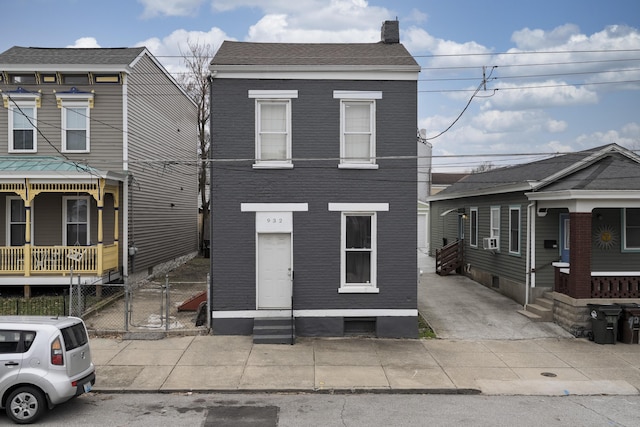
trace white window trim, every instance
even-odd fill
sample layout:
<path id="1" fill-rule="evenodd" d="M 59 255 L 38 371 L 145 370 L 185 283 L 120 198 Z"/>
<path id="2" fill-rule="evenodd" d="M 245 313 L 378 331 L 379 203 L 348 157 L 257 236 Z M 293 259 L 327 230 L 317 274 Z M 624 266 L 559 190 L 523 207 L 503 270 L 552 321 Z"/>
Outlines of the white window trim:
<path id="1" fill-rule="evenodd" d="M 10 227 L 12 223 L 11 218 L 11 200 L 22 200 L 22 198 L 18 196 L 7 196 L 6 199 L 6 229 L 5 227 L 6 233 L 5 232 L 6 240 L 6 246 L 11 246 L 11 242 L 10 238 L 11 236 Z M 34 239 L 33 241 L 34 234 L 33 219 L 33 212 L 31 212 L 30 221 L 31 225 L 30 230 L 31 230 L 30 241 L 33 245 Z"/>
<path id="2" fill-rule="evenodd" d="M 293 168 L 291 157 L 292 147 L 292 136 L 291 132 L 292 128 L 291 117 L 291 98 L 279 98 L 266 96 L 262 98 L 255 98 L 255 162 L 252 168 L 259 169 L 272 169 Z M 260 136 L 261 110 L 260 106 L 264 101 L 271 102 L 283 102 L 286 106 L 285 116 L 286 124 L 286 143 L 285 159 L 279 160 L 261 160 L 261 140 Z"/>
<path id="3" fill-rule="evenodd" d="M 254 99 L 291 99 L 298 98 L 298 90 L 248 90 L 248 97 Z"/>
<path id="4" fill-rule="evenodd" d="M 476 248 L 478 247 L 478 239 L 479 235 L 478 230 L 479 221 L 478 214 L 478 209 L 477 207 L 474 207 L 470 208 L 470 214 L 469 218 L 470 224 L 470 232 L 469 230 L 470 238 L 470 246 Z M 474 217 L 473 213 L 475 213 L 475 234 L 474 236 L 473 229 Z M 475 237 L 475 243 L 474 245 L 471 238 Z"/>
<path id="5" fill-rule="evenodd" d="M 37 138 L 38 134 L 37 127 L 37 112 L 40 101 L 39 95 L 36 97 L 32 95 L 28 97 L 22 96 L 10 95 L 11 99 L 9 100 L 9 96 L 2 96 L 5 98 L 4 103 L 8 110 L 8 153 L 37 153 Z M 19 111 L 23 108 L 33 108 L 33 117 L 28 118 L 32 126 L 33 136 L 33 149 L 14 149 L 14 137 L 13 133 L 14 127 L 14 120 L 13 116 L 15 111 Z"/>
<path id="6" fill-rule="evenodd" d="M 621 232 L 622 238 L 622 252 L 640 252 L 640 247 L 628 247 L 627 244 L 627 226 L 626 222 L 627 216 L 627 209 L 629 208 L 624 208 L 622 211 L 622 234 Z"/>
<path id="7" fill-rule="evenodd" d="M 90 152 L 90 107 L 88 101 L 76 101 L 70 102 L 63 100 L 61 109 L 62 137 L 62 152 L 75 153 L 86 153 Z M 84 108 L 85 122 L 85 134 L 86 142 L 85 149 L 79 150 L 72 150 L 67 148 L 67 114 L 68 108 Z"/>
<path id="8" fill-rule="evenodd" d="M 379 293 L 379 289 L 377 286 L 377 216 L 376 212 L 370 212 L 356 211 L 354 212 L 342 212 L 341 219 L 341 231 L 340 268 L 340 286 L 337 293 Z M 370 283 L 346 283 L 346 254 L 347 252 L 345 238 L 346 240 L 346 218 L 349 216 L 370 216 L 371 220 L 371 238 L 370 259 Z"/>
<path id="9" fill-rule="evenodd" d="M 91 240 L 91 222 L 90 218 L 91 208 L 91 203 L 90 196 L 63 196 L 62 229 L 62 234 L 63 246 L 70 246 L 67 240 L 67 200 L 79 200 L 83 199 L 87 201 L 87 217 L 86 221 L 87 225 L 87 240 L 85 243 L 81 243 L 82 246 L 90 244 Z"/>
<path id="10" fill-rule="evenodd" d="M 362 212 L 368 212 L 389 211 L 389 203 L 328 203 L 328 211 L 339 211 Z"/>
<path id="11" fill-rule="evenodd" d="M 490 206 L 490 238 L 497 238 L 498 243 L 498 247 L 497 251 L 501 250 L 500 249 L 500 238 L 501 226 L 500 222 L 501 210 L 500 206 Z M 497 224 L 494 224 L 494 212 L 497 212 Z M 497 233 L 493 231 L 497 229 Z"/>
<path id="12" fill-rule="evenodd" d="M 509 209 L 509 253 L 515 255 L 521 255 L 521 249 L 520 251 L 522 239 L 521 233 L 522 235 L 522 223 L 521 206 L 510 206 Z M 513 252 L 512 248 L 513 244 L 512 237 L 512 215 L 513 210 L 518 212 L 518 239 L 517 246 L 518 250 Z"/>
<path id="13" fill-rule="evenodd" d="M 341 240 L 340 255 L 341 259 L 340 264 L 340 286 L 337 293 L 379 293 L 377 283 L 377 212 L 382 212 L 389 211 L 389 203 L 328 203 L 328 210 L 331 211 L 341 212 Z M 371 265 L 371 284 L 345 284 L 346 264 L 346 252 L 345 247 L 346 225 L 346 216 L 351 215 L 362 215 L 367 214 L 372 217 L 371 222 L 372 232 Z"/>
<path id="14" fill-rule="evenodd" d="M 334 90 L 333 97 L 340 100 L 340 162 L 337 168 L 344 169 L 379 169 L 376 159 L 376 148 L 377 144 L 376 127 L 376 100 L 382 99 L 382 91 L 356 91 Z M 352 101 L 357 102 L 370 101 L 370 131 L 371 129 L 369 152 L 370 162 L 353 162 L 345 159 L 345 132 L 344 128 L 345 124 L 345 104 Z"/>

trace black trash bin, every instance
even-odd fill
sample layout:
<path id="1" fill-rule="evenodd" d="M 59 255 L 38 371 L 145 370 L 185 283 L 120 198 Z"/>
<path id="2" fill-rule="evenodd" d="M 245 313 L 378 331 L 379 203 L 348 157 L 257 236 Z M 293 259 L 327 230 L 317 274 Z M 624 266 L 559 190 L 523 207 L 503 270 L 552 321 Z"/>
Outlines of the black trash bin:
<path id="1" fill-rule="evenodd" d="M 631 344 L 639 344 L 640 318 L 640 304 L 629 304 L 620 304 L 622 311 L 619 321 L 618 340 L 624 343 Z"/>
<path id="2" fill-rule="evenodd" d="M 618 325 L 618 321 L 622 308 L 618 305 L 608 305 L 588 304 L 588 307 L 591 320 L 593 341 L 599 344 L 615 344 L 617 339 Z"/>

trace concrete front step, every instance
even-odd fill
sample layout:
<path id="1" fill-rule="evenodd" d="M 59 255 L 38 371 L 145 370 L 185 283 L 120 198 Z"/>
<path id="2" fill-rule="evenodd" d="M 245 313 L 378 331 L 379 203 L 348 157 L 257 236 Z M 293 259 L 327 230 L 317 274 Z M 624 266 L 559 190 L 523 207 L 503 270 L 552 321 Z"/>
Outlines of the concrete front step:
<path id="1" fill-rule="evenodd" d="M 523 309 L 519 310 L 516 312 L 526 317 L 535 322 L 541 322 L 542 320 L 542 318 L 540 316 L 529 311 L 527 311 Z"/>
<path id="2" fill-rule="evenodd" d="M 529 318 L 533 321 L 540 322 L 553 322 L 553 314 L 552 309 L 543 306 L 536 303 L 527 305 L 526 309 L 517 311 L 521 314 Z"/>
<path id="3" fill-rule="evenodd" d="M 263 318 L 261 319 L 254 319 L 253 338 L 253 342 L 256 344 L 291 344 L 294 339 L 295 330 L 291 318 Z"/>
<path id="4" fill-rule="evenodd" d="M 535 304 L 551 310 L 553 309 L 554 301 L 551 299 L 544 297 L 542 298 L 536 298 L 535 303 Z"/>

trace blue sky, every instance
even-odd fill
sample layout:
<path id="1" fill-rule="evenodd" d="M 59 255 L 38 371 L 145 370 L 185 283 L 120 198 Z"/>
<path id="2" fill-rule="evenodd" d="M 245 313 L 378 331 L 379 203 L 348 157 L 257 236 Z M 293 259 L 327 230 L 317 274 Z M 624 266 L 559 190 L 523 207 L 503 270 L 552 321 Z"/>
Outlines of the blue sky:
<path id="1" fill-rule="evenodd" d="M 442 172 L 467 171 L 487 161 L 499 166 L 540 158 L 549 153 L 583 150 L 612 142 L 640 151 L 640 0 L 557 0 L 480 2 L 468 0 L 204 0 L 14 0 L 3 4 L 0 31 L 0 52 L 14 45 L 49 47 L 117 47 L 146 46 L 172 72 L 181 72 L 180 52 L 186 51 L 187 40 L 209 43 L 215 50 L 223 40 L 286 42 L 379 42 L 381 22 L 398 17 L 400 22 L 401 40 L 421 65 L 417 127 L 425 128 L 433 148 L 435 170 Z M 482 82 L 483 66 L 488 77 L 487 88 L 474 93 Z"/>

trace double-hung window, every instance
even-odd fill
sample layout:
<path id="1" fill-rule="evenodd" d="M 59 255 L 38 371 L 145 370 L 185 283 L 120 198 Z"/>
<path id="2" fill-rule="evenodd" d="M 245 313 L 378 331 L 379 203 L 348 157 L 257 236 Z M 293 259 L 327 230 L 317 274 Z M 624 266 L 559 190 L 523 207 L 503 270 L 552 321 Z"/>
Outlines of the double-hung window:
<path id="1" fill-rule="evenodd" d="M 520 230 L 521 226 L 521 211 L 520 206 L 511 206 L 509 209 L 509 253 L 514 254 L 520 254 L 521 234 Z"/>
<path id="2" fill-rule="evenodd" d="M 24 200 L 19 197 L 12 197 L 7 197 L 7 213 L 8 223 L 7 244 L 10 246 L 22 246 L 25 244 L 26 234 L 26 210 Z"/>
<path id="3" fill-rule="evenodd" d="M 624 234 L 623 238 L 624 242 L 623 249 L 630 251 L 640 251 L 640 208 L 626 208 L 623 213 L 624 229 L 623 227 Z"/>
<path id="4" fill-rule="evenodd" d="M 378 293 L 377 280 L 377 211 L 388 211 L 388 204 L 384 203 L 377 204 L 343 203 L 329 203 L 329 211 L 341 211 L 341 215 L 340 284 L 339 293 Z"/>
<path id="5" fill-rule="evenodd" d="M 88 245 L 90 241 L 89 230 L 89 197 L 64 197 L 63 214 L 65 229 L 63 237 L 64 241 L 63 245 L 70 246 L 79 245 L 81 246 Z"/>
<path id="6" fill-rule="evenodd" d="M 90 152 L 90 109 L 93 105 L 93 94 L 72 90 L 73 91 L 58 93 L 56 94 L 58 106 L 61 108 L 62 136 L 62 152 Z"/>
<path id="7" fill-rule="evenodd" d="M 20 89 L 14 93 L 3 94 L 4 105 L 8 112 L 8 152 L 13 153 L 28 153 L 37 152 L 37 110 L 40 105 L 40 94 L 28 92 L 22 89 Z"/>
<path id="8" fill-rule="evenodd" d="M 470 247 L 478 247 L 478 208 L 470 208 Z"/>
<path id="9" fill-rule="evenodd" d="M 500 215 L 501 215 L 499 206 L 492 206 L 490 209 L 490 237 L 496 239 L 498 248 L 500 247 Z"/>
<path id="10" fill-rule="evenodd" d="M 291 108 L 292 99 L 297 98 L 298 94 L 296 90 L 249 90 L 249 98 L 255 98 L 255 161 L 254 168 L 293 168 L 292 159 Z"/>
<path id="11" fill-rule="evenodd" d="M 361 168 L 374 169 L 378 167 L 376 160 L 376 100 L 382 98 L 382 92 L 352 91 L 336 91 L 333 98 L 340 99 L 340 168 Z"/>

